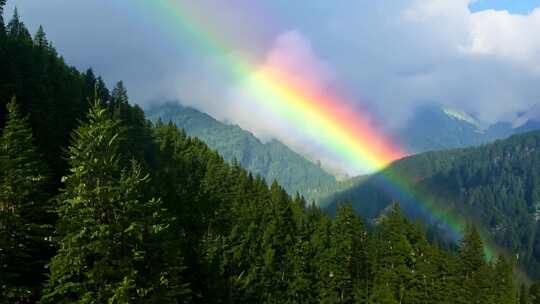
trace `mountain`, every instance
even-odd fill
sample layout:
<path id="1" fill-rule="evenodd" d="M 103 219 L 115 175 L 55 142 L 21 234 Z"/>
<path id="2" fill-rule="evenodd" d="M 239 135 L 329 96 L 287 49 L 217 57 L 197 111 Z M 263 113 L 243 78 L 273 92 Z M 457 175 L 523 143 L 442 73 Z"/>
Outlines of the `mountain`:
<path id="1" fill-rule="evenodd" d="M 184 130 L 189 135 L 201 139 L 211 148 L 217 150 L 224 159 L 230 162 L 236 160 L 244 168 L 256 175 L 260 175 L 268 182 L 277 181 L 291 194 L 299 193 L 310 199 L 315 199 L 331 191 L 335 190 L 338 185 L 335 177 L 325 171 L 319 166 L 306 159 L 279 141 L 273 139 L 265 144 L 252 134 L 236 125 L 227 124 L 219 121 L 208 115 L 193 108 L 183 106 L 177 103 L 167 103 L 146 109 L 146 115 L 152 120 L 160 119 L 166 122 L 171 121 Z"/>
<path id="2" fill-rule="evenodd" d="M 503 139 L 515 134 L 519 134 L 540 129 L 540 106 L 535 106 L 523 113 L 518 113 L 518 117 L 514 121 L 508 122 L 498 122 L 487 126 L 482 124 L 469 114 L 465 112 L 450 108 L 433 105 L 425 105 L 417 108 L 413 116 L 405 125 L 394 132 L 394 137 L 403 139 L 401 143 L 405 149 L 411 153 L 416 153 L 466 147 L 475 146 L 491 142 L 499 139 Z"/>
<path id="3" fill-rule="evenodd" d="M 498 139 L 504 138 L 515 133 L 510 124 L 501 123 L 485 128 L 471 116 L 464 112 L 453 109 L 441 107 L 433 105 L 419 107 L 416 111 L 414 115 L 405 126 L 397 131 L 394 137 L 402 139 L 402 144 L 407 151 L 414 153 L 472 146 L 478 145 Z"/>
<path id="4" fill-rule="evenodd" d="M 324 201 L 328 206 L 328 211 L 333 212 L 338 202 L 346 200 L 351 201 L 355 210 L 368 219 L 375 218 L 394 201 L 399 201 L 406 213 L 411 217 L 430 218 L 418 206 L 418 202 L 389 186 L 388 177 L 389 172 L 403 181 L 414 197 L 426 197 L 425 193 L 436 200 L 438 210 L 461 214 L 465 218 L 481 225 L 497 245 L 518 256 L 520 264 L 525 266 L 531 276 L 540 278 L 540 130 L 512 136 L 507 139 L 477 147 L 419 154 L 395 162 L 385 169 L 345 191 L 336 194 Z M 433 226 L 437 226 L 438 222 L 432 222 Z"/>

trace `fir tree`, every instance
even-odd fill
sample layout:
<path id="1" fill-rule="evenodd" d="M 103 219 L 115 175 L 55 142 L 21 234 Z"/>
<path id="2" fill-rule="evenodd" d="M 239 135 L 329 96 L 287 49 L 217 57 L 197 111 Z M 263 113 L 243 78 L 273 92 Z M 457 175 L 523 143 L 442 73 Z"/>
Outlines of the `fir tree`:
<path id="1" fill-rule="evenodd" d="M 485 264 L 485 259 L 483 243 L 481 239 L 480 235 L 474 225 L 469 225 L 466 230 L 465 235 L 462 241 L 460 248 L 460 256 L 462 264 L 462 272 L 466 279 L 471 278 L 473 274 L 479 271 Z"/>
<path id="2" fill-rule="evenodd" d="M 491 286 L 489 286 L 489 289 L 499 292 L 494 292 L 494 296 L 498 303 L 505 304 L 513 304 L 517 302 L 516 293 L 517 287 L 514 283 L 513 277 L 514 271 L 512 264 L 506 261 L 504 257 L 500 257 L 495 263 L 494 268 L 494 275 L 491 281 Z M 527 298 L 527 294 L 526 290 L 523 285 L 520 294 L 520 298 Z"/>
<path id="3" fill-rule="evenodd" d="M 377 236 L 378 240 L 375 248 L 372 249 L 376 255 L 372 258 L 373 264 L 377 264 L 376 274 L 373 280 L 375 285 L 385 285 L 394 293 L 394 298 L 402 302 L 405 297 L 412 291 L 407 286 L 413 278 L 411 269 L 414 265 L 414 257 L 411 253 L 415 251 L 409 239 L 410 225 L 402 213 L 399 204 L 394 204 L 388 215 L 381 222 Z"/>
<path id="4" fill-rule="evenodd" d="M 122 112 L 127 106 L 129 101 L 128 98 L 127 91 L 122 81 L 118 81 L 116 85 L 112 91 L 111 96 L 111 105 L 114 110 L 115 111 Z"/>
<path id="5" fill-rule="evenodd" d="M 488 270 L 486 267 L 483 243 L 479 233 L 474 225 L 468 225 L 463 239 L 461 242 L 459 254 L 461 266 L 460 269 L 460 275 L 462 280 L 462 290 L 461 295 L 471 303 L 482 303 L 490 295 L 485 293 L 484 288 L 488 287 L 489 281 Z"/>
<path id="6" fill-rule="evenodd" d="M 97 97 L 102 103 L 104 105 L 110 103 L 110 93 L 104 82 L 104 81 L 101 76 L 98 76 L 96 80 L 95 87 L 95 93 Z"/>
<path id="7" fill-rule="evenodd" d="M 31 42 L 32 40 L 31 36 L 23 22 L 21 22 L 19 17 L 18 10 L 15 6 L 13 17 L 8 24 L 6 30 L 9 37 L 13 39 L 27 42 Z"/>
<path id="8" fill-rule="evenodd" d="M 32 132 L 27 117 L 22 116 L 15 98 L 7 105 L 8 115 L 7 122 L 0 140 L 0 249 L 0 297 L 7 298 L 14 302 L 22 301 L 21 298 L 35 299 L 44 278 L 43 273 L 45 264 L 50 257 L 52 246 L 49 240 L 52 233 L 45 189 L 49 184 L 48 171 L 37 150 L 33 144 Z"/>
<path id="9" fill-rule="evenodd" d="M 365 289 L 365 284 L 360 284 L 365 278 L 365 263 L 366 259 L 365 248 L 365 236 L 362 222 L 356 215 L 350 205 L 346 204 L 338 208 L 334 225 L 332 230 L 331 253 L 330 261 L 333 269 L 331 278 L 332 288 L 337 296 L 339 303 L 352 303 L 353 299 L 353 295 L 356 289 Z"/>
<path id="10" fill-rule="evenodd" d="M 51 275 L 43 301 L 47 303 L 66 303 L 74 301 L 89 303 L 121 303 L 147 301 L 152 303 L 169 302 L 182 302 L 187 299 L 188 288 L 181 281 L 181 254 L 170 240 L 169 223 L 165 217 L 159 200 L 146 198 L 143 193 L 149 178 L 134 161 L 130 168 L 123 168 L 118 150 L 123 139 L 119 131 L 118 124 L 97 102 L 88 115 L 88 122 L 84 123 L 74 132 L 72 145 L 69 149 L 70 174 L 63 179 L 67 187 L 59 200 L 57 211 L 60 219 L 57 227 L 59 235 L 59 251 L 51 263 Z"/>
<path id="11" fill-rule="evenodd" d="M 40 25 L 35 35 L 34 34 L 34 39 L 33 41 L 35 46 L 41 49 L 46 49 L 49 47 L 49 43 L 46 37 L 46 35 L 42 26 Z"/>
<path id="12" fill-rule="evenodd" d="M 5 25 L 3 17 L 4 7 L 6 3 L 6 0 L 0 0 L 0 37 L 1 39 L 4 35 L 5 37 Z"/>

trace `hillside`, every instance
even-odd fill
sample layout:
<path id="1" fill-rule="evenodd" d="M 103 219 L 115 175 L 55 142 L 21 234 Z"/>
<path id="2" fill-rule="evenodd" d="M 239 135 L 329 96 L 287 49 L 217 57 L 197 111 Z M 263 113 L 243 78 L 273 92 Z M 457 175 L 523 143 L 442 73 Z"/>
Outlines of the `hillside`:
<path id="1" fill-rule="evenodd" d="M 337 194 L 327 201 L 330 211 L 335 207 L 336 201 L 351 200 L 356 211 L 368 218 L 375 217 L 394 200 L 399 200 L 402 204 L 405 212 L 411 216 L 424 216 L 416 207 L 416 203 L 396 193 L 391 192 L 385 184 L 387 180 L 384 176 L 391 172 L 407 182 L 414 190 L 428 189 L 431 195 L 436 197 L 444 204 L 443 208 L 457 212 L 485 227 L 497 244 L 507 249 L 510 253 L 519 255 L 519 262 L 526 267 L 534 277 L 540 277 L 540 232 L 539 228 L 540 214 L 540 130 L 512 136 L 512 137 L 479 147 L 426 153 L 408 157 L 396 162 L 380 173 L 346 191 Z"/>
<path id="2" fill-rule="evenodd" d="M 309 161 L 280 142 L 275 140 L 266 143 L 262 142 L 250 132 L 246 131 L 235 125 L 223 123 L 198 110 L 175 103 L 169 103 L 152 107 L 146 110 L 147 117 L 154 121 L 160 119 L 165 122 L 172 121 L 180 128 L 184 129 L 187 134 L 201 139 L 211 148 L 217 150 L 224 159 L 230 162 L 236 160 L 243 167 L 253 174 L 262 176 L 268 182 L 277 181 L 291 194 L 299 193 L 309 199 L 315 199 L 337 188 L 337 183 L 335 177 L 331 175 L 315 164 Z"/>

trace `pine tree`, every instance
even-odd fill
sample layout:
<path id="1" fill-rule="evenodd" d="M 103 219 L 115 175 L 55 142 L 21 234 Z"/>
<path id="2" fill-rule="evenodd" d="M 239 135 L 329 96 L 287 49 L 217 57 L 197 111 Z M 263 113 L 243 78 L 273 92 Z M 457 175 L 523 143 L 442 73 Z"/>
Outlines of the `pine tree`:
<path id="1" fill-rule="evenodd" d="M 18 11 L 19 10 L 15 7 L 13 16 L 7 26 L 7 31 L 8 37 L 12 38 L 13 39 L 27 42 L 31 42 L 32 40 L 31 36 L 23 22 L 21 22 L 19 16 Z"/>
<path id="2" fill-rule="evenodd" d="M 495 263 L 493 271 L 494 275 L 492 280 L 490 288 L 496 299 L 497 303 L 506 304 L 513 304 L 517 302 L 516 293 L 517 287 L 514 283 L 513 276 L 514 270 L 512 264 L 506 261 L 504 257 L 500 257 Z M 522 286 L 520 294 L 520 299 L 527 299 L 527 294 L 526 290 L 524 286 Z M 525 304 L 528 302 L 525 300 Z"/>
<path id="3" fill-rule="evenodd" d="M 462 272 L 465 277 L 465 279 L 469 279 L 473 274 L 481 269 L 485 264 L 485 259 L 483 243 L 481 239 L 480 235 L 474 225 L 469 225 L 466 230 L 464 237 L 461 243 L 460 250 L 460 256 L 462 264 Z"/>
<path id="4" fill-rule="evenodd" d="M 70 174 L 64 178 L 66 186 L 57 206 L 59 221 L 57 226 L 60 250 L 51 263 L 51 273 L 43 303 L 66 303 L 80 300 L 85 303 L 170 302 L 184 302 L 187 298 L 188 289 L 181 281 L 181 253 L 171 240 L 172 232 L 168 230 L 169 222 L 159 200 L 146 198 L 144 194 L 149 178 L 134 160 L 129 168 L 123 168 L 119 151 L 123 138 L 119 133 L 118 122 L 110 118 L 110 114 L 97 102 L 88 115 L 88 121 L 75 130 L 69 152 Z"/>
<path id="5" fill-rule="evenodd" d="M 129 121 L 128 113 L 127 109 L 128 109 L 129 100 L 128 98 L 127 91 L 122 81 L 116 82 L 116 84 L 111 93 L 110 102 L 110 107 L 112 112 L 114 113 L 115 117 L 125 122 Z"/>
<path id="6" fill-rule="evenodd" d="M 0 297 L 8 298 L 15 302 L 23 298 L 35 300 L 44 277 L 44 267 L 50 257 L 52 249 L 52 244 L 49 240 L 52 232 L 45 188 L 49 185 L 48 170 L 36 148 L 33 144 L 32 132 L 27 117 L 22 116 L 15 98 L 7 105 L 8 115 L 7 122 L 0 140 L 0 249 Z"/>
<path id="7" fill-rule="evenodd" d="M 355 291 L 360 288 L 364 289 L 365 284 L 360 284 L 365 278 L 366 265 L 365 240 L 364 230 L 362 222 L 356 215 L 349 203 L 338 207 L 335 222 L 333 226 L 330 256 L 330 262 L 332 266 L 331 287 L 336 295 L 339 303 L 352 303 Z"/>
<path id="8" fill-rule="evenodd" d="M 271 186 L 270 193 L 270 200 L 272 205 L 267 216 L 269 221 L 264 232 L 262 240 L 262 264 L 261 283 L 264 289 L 265 297 L 266 301 L 278 303 L 285 301 L 286 295 L 281 291 L 286 290 L 287 283 L 291 278 L 291 272 L 290 262 L 287 257 L 289 250 L 293 249 L 296 232 L 296 226 L 293 216 L 292 205 L 286 192 L 274 181 Z"/>
<path id="9" fill-rule="evenodd" d="M 468 225 L 463 239 L 461 242 L 459 254 L 461 266 L 460 271 L 463 287 L 462 295 L 471 303 L 481 303 L 490 294 L 486 294 L 484 289 L 489 285 L 489 277 L 488 269 L 485 262 L 484 247 L 479 233 L 474 225 Z"/>
<path id="10" fill-rule="evenodd" d="M 40 25 L 35 35 L 34 34 L 34 39 L 33 41 L 35 46 L 41 49 L 46 49 L 49 47 L 49 43 L 46 37 L 46 35 L 42 26 Z"/>
<path id="11" fill-rule="evenodd" d="M 106 86 L 104 81 L 101 76 L 98 76 L 96 80 L 95 87 L 95 93 L 97 97 L 102 103 L 104 105 L 109 104 L 110 102 L 110 97 L 111 97 L 108 89 Z"/>
<path id="12" fill-rule="evenodd" d="M 386 285 L 393 293 L 395 298 L 402 302 L 409 292 L 408 286 L 413 277 L 410 267 L 413 266 L 414 260 L 412 253 L 414 249 L 409 239 L 410 226 L 402 213 L 399 204 L 394 204 L 388 215 L 381 222 L 377 235 L 376 247 L 371 249 L 376 256 L 371 258 L 372 264 L 376 263 L 379 268 L 375 270 L 376 274 L 373 280 L 376 286 Z"/>
<path id="13" fill-rule="evenodd" d="M 6 0 L 0 0 L 0 38 L 4 37 L 5 35 L 5 25 L 3 17 L 4 7 L 6 3 Z"/>

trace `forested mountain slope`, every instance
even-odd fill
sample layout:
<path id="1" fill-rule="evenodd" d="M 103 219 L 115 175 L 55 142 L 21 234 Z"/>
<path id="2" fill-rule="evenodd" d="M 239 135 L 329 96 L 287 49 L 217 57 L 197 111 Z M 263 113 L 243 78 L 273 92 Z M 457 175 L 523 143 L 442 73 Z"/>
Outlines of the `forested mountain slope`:
<path id="1" fill-rule="evenodd" d="M 0 303 L 352 303 L 517 303 L 518 282 L 513 279 L 513 261 L 501 259 L 486 263 L 479 234 L 470 226 L 458 252 L 445 251 L 428 242 L 422 227 L 405 220 L 397 204 L 373 231 L 368 231 L 349 206 L 338 206 L 334 220 L 316 208 L 308 206 L 303 198 L 290 196 L 275 182 L 269 187 L 262 178 L 253 176 L 239 166 L 228 164 L 202 141 L 188 136 L 174 125 L 148 122 L 140 109 L 128 103 L 126 90 L 120 81 L 109 95 L 104 83 L 89 72 L 83 74 L 66 66 L 50 47 L 38 42 L 45 38 L 44 32 L 32 40 L 23 24 L 15 17 L 5 29 L 0 18 L 0 43 L 2 66 L 11 66 L 2 77 L 2 101 L 3 122 L 0 131 Z M 32 72 L 17 78 L 20 70 L 42 67 L 32 56 L 45 56 L 57 69 L 41 71 L 39 80 L 32 80 Z M 73 124 L 52 124 L 51 117 L 68 119 L 66 113 L 72 114 Z M 69 90 L 81 94 L 67 97 L 58 95 L 70 84 Z M 539 299 L 540 291 L 537 284 L 531 288 L 531 299 Z M 41 83 L 59 86 L 59 91 L 43 87 Z M 74 82 L 61 83 L 63 78 Z M 36 107 L 43 111 L 34 113 Z"/>
<path id="2" fill-rule="evenodd" d="M 220 122 L 210 116 L 195 109 L 183 106 L 176 103 L 169 103 L 158 106 L 151 107 L 145 111 L 149 118 L 154 121 L 160 119 L 165 122 L 171 121 L 184 130 L 187 134 L 201 139 L 211 148 L 217 150 L 224 159 L 230 162 L 236 160 L 243 167 L 254 174 L 262 176 L 270 183 L 275 179 L 290 193 L 294 194 L 298 192 L 309 199 L 314 199 L 335 190 L 337 186 L 335 177 L 326 172 L 320 167 L 293 151 L 277 140 L 263 143 L 251 133 L 235 125 L 231 125 Z"/>
<path id="3" fill-rule="evenodd" d="M 430 193 L 446 204 L 446 208 L 465 215 L 468 219 L 476 221 L 485 227 L 497 243 L 515 254 L 519 254 L 519 261 L 536 277 L 540 276 L 540 232 L 538 228 L 540 219 L 540 130 L 513 136 L 512 137 L 479 147 L 427 153 L 413 156 L 397 161 L 384 171 L 364 182 L 344 192 L 337 194 L 328 201 L 336 203 L 345 199 L 352 201 L 355 210 L 368 218 L 374 217 L 394 200 L 400 200 L 407 214 L 418 215 L 414 202 L 407 202 L 398 194 L 389 192 L 385 186 L 387 170 L 405 180 L 416 189 L 429 189 Z"/>

